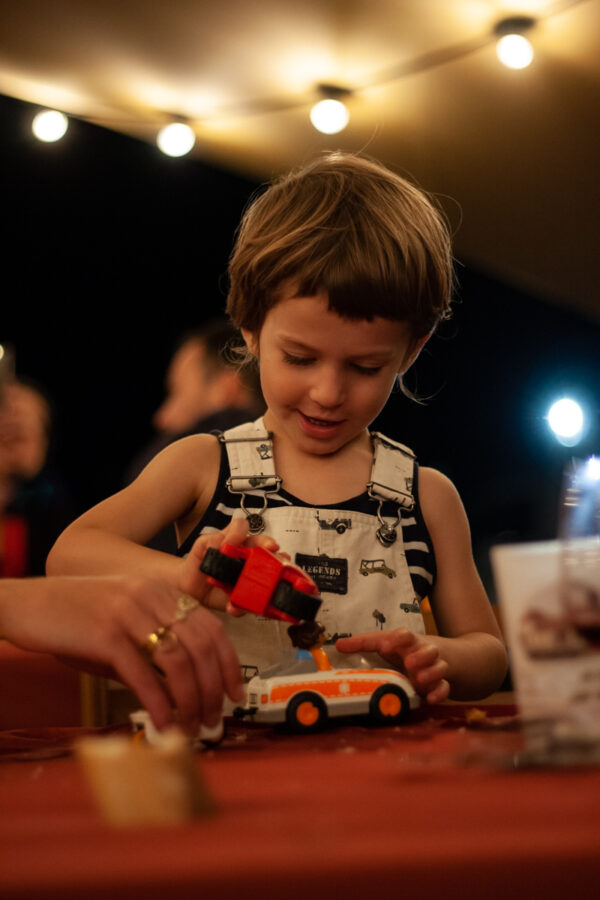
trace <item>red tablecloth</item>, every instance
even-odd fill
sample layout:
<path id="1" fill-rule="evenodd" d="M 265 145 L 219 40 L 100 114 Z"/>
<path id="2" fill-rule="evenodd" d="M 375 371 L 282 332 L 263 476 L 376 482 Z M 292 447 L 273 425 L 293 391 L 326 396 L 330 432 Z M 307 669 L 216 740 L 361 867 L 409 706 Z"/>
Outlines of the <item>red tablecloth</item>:
<path id="1" fill-rule="evenodd" d="M 37 732 L 33 748 L 25 731 L 0 736 L 0 897 L 39 900 L 82 898 L 252 898 L 284 900 L 381 896 L 436 898 L 597 898 L 600 875 L 600 769 L 515 770 L 522 739 L 511 710 L 487 708 L 486 720 L 468 725 L 461 706 L 422 711 L 417 721 L 401 728 L 377 729 L 355 724 L 334 727 L 317 736 L 292 736 L 273 729 L 232 724 L 221 747 L 198 755 L 197 761 L 217 802 L 217 814 L 177 828 L 111 830 L 98 819 L 76 762 L 70 756 L 43 758 L 43 732 Z M 65 753 L 74 732 L 55 730 L 49 734 L 48 753 Z"/>
<path id="2" fill-rule="evenodd" d="M 81 723 L 80 678 L 78 671 L 64 664 L 50 655 L 23 651 L 13 646 L 6 641 L 0 640 L 0 730 L 11 728 L 26 728 L 34 724 L 39 727 L 52 726 L 75 726 Z"/>

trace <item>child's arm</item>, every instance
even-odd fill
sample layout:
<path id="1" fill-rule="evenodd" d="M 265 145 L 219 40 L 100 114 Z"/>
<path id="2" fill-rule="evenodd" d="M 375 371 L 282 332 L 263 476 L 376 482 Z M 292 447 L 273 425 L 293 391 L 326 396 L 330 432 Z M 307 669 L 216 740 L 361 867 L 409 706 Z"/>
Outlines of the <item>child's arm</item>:
<path id="1" fill-rule="evenodd" d="M 51 550 L 47 563 L 47 574 L 141 574 L 175 580 L 181 567 L 181 560 L 168 554 L 148 549 L 143 545 L 168 524 L 176 522 L 191 526 L 195 512 L 197 521 L 208 503 L 217 479 L 219 463 L 219 448 L 215 438 L 204 434 L 173 443 L 154 459 L 131 485 L 86 512 L 64 531 Z"/>
<path id="2" fill-rule="evenodd" d="M 436 585 L 430 598 L 439 636 L 413 635 L 405 629 L 356 636 L 338 641 L 338 649 L 343 652 L 377 651 L 389 663 L 406 672 L 418 691 L 431 702 L 439 702 L 449 695 L 455 699 L 477 699 L 488 695 L 500 686 L 506 673 L 507 659 L 499 628 L 473 561 L 468 523 L 460 497 L 451 482 L 437 471 L 430 469 L 419 469 L 419 492 L 422 511 L 434 546 L 437 569 Z"/>
<path id="3" fill-rule="evenodd" d="M 142 546 L 166 525 L 176 522 L 180 539 L 185 538 L 199 519 L 209 503 L 218 477 L 220 454 L 217 440 L 210 435 L 198 435 L 173 444 L 156 457 L 130 486 L 97 505 L 72 523 L 57 540 L 48 558 L 47 571 L 49 575 L 90 575 L 125 574 L 164 579 L 185 593 L 191 594 L 207 606 L 219 609 L 229 608 L 227 595 L 218 588 L 209 588 L 198 567 L 208 546 L 218 548 L 224 540 L 234 544 L 247 542 L 275 552 L 279 547 L 273 539 L 264 535 L 248 539 L 248 528 L 245 519 L 235 519 L 224 531 L 199 537 L 186 560 Z"/>

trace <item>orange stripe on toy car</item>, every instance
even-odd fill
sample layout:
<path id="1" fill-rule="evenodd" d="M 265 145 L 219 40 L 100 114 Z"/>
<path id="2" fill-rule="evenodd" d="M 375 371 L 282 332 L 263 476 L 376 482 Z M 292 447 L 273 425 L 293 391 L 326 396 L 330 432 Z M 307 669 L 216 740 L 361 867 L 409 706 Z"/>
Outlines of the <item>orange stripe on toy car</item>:
<path id="1" fill-rule="evenodd" d="M 339 680 L 300 683 L 296 682 L 292 685 L 277 685 L 271 690 L 270 702 L 285 702 L 292 696 L 301 691 L 309 691 L 319 694 L 325 698 L 340 697 L 340 698 L 370 694 L 381 684 L 383 680 L 365 679 L 343 681 Z M 342 685 L 347 685 L 347 689 L 342 689 Z"/>

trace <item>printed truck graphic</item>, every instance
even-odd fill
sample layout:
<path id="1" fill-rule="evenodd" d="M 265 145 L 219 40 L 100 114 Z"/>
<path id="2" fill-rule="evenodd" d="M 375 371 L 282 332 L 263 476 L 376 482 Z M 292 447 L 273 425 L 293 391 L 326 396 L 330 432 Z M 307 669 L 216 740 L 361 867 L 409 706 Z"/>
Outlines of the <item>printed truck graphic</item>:
<path id="1" fill-rule="evenodd" d="M 396 577 L 396 572 L 392 569 L 388 567 L 383 559 L 375 559 L 373 560 L 363 559 L 360 564 L 359 573 L 365 576 L 378 573 L 386 576 L 391 579 Z"/>

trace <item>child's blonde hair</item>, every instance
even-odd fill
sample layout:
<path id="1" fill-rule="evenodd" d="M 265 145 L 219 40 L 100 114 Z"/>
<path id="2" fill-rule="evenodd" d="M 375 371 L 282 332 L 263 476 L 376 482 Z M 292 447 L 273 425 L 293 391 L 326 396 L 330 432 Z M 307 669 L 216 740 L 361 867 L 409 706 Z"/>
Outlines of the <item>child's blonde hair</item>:
<path id="1" fill-rule="evenodd" d="M 415 339 L 428 335 L 440 320 L 449 315 L 454 280 L 450 236 L 444 218 L 422 191 L 377 162 L 363 157 L 338 152 L 330 153 L 275 181 L 249 205 L 242 219 L 230 261 L 227 310 L 235 326 L 259 333 L 265 318 L 289 284 L 298 296 L 313 296 L 324 290 L 328 295 L 330 308 L 346 318 L 371 320 L 375 316 L 409 323 Z"/>

